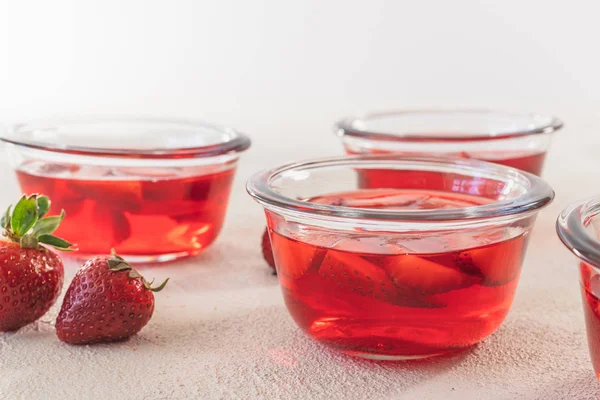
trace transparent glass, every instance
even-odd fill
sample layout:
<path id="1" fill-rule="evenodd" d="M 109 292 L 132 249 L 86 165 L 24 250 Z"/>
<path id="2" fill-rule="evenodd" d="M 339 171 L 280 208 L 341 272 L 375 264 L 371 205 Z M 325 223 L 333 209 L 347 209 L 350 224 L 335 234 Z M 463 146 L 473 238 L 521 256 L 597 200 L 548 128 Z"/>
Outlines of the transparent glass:
<path id="1" fill-rule="evenodd" d="M 557 232 L 559 237 L 568 249 L 578 257 L 580 272 L 580 282 L 590 355 L 596 376 L 600 381 L 600 216 L 600 196 L 572 204 L 563 210 L 557 221 Z"/>
<path id="2" fill-rule="evenodd" d="M 89 118 L 54 121 L 42 121 L 15 125 L 2 134 L 9 161 L 14 168 L 22 191 L 26 193 L 44 193 L 52 199 L 51 213 L 59 213 L 63 208 L 67 215 L 56 234 L 78 244 L 80 256 L 106 254 L 113 248 L 132 262 L 160 262 L 197 254 L 207 248 L 216 238 L 222 226 L 239 154 L 250 146 L 248 137 L 229 129 L 197 122 L 157 119 Z"/>
<path id="3" fill-rule="evenodd" d="M 394 111 L 370 114 L 359 118 L 353 117 L 344 119 L 336 124 L 336 132 L 341 138 L 348 154 L 373 154 L 396 153 L 404 155 L 422 155 L 447 156 L 478 159 L 497 163 L 520 169 L 537 175 L 541 175 L 546 154 L 554 132 L 562 128 L 562 122 L 555 118 L 532 114 L 517 114 L 477 110 L 419 110 L 415 111 Z M 386 174 L 382 170 L 379 175 Z"/>
<path id="4" fill-rule="evenodd" d="M 279 279 L 287 308 L 298 326 L 319 342 L 357 356 L 378 359 L 407 359 L 428 357 L 471 346 L 485 338 L 498 328 L 509 310 L 516 289 L 529 235 L 539 210 L 553 199 L 553 190 L 536 176 L 507 167 L 475 160 L 393 156 L 387 155 L 331 158 L 291 164 L 254 175 L 247 184 L 248 193 L 264 207 Z M 363 175 L 382 169 L 394 171 L 397 177 L 393 184 L 365 188 L 361 183 Z"/>

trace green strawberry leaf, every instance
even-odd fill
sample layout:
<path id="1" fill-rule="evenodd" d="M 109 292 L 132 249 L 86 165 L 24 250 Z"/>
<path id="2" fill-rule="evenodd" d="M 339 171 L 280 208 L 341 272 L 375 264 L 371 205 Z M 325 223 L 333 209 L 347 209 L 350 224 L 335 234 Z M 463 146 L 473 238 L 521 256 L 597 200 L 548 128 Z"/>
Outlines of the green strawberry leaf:
<path id="1" fill-rule="evenodd" d="M 132 268 L 122 257 L 118 256 L 114 248 L 111 251 L 112 257 L 107 260 L 109 267 L 110 270 L 115 271 L 132 270 Z"/>
<path id="2" fill-rule="evenodd" d="M 35 194 L 29 197 L 23 196 L 15 206 L 10 219 L 11 229 L 14 234 L 19 238 L 23 236 L 34 226 L 38 219 L 38 209 Z"/>
<path id="3" fill-rule="evenodd" d="M 33 233 L 32 231 L 33 236 L 38 237 L 42 235 L 51 235 L 57 229 L 64 218 L 65 214 L 64 209 L 59 216 L 47 217 L 43 219 L 39 219 L 33 228 Z"/>
<path id="4" fill-rule="evenodd" d="M 65 251 L 74 251 L 70 247 L 74 245 L 65 240 L 52 235 L 46 234 L 48 235 L 42 235 L 38 237 L 38 242 L 50 245 L 60 250 Z"/>
<path id="5" fill-rule="evenodd" d="M 58 228 L 60 224 L 65 217 L 64 209 L 60 215 L 43 218 L 48 213 L 51 203 L 49 198 L 44 195 L 33 194 L 29 195 L 23 195 L 15 206 L 10 205 L 0 220 L 0 227 L 3 228 L 0 233 L 11 241 L 20 244 L 21 248 L 38 248 L 40 242 L 53 246 L 58 250 L 67 251 L 72 251 L 77 250 L 74 245 L 65 240 L 52 235 Z"/>
<path id="6" fill-rule="evenodd" d="M 112 260 L 109 260 L 109 266 L 111 271 L 119 271 L 130 270 L 133 268 L 128 264 L 124 262 L 112 263 L 111 262 Z"/>
<path id="7" fill-rule="evenodd" d="M 42 196 L 37 197 L 38 218 L 40 218 L 40 219 L 46 215 L 49 210 L 50 206 L 50 201 L 48 197 L 44 195 L 40 195 Z"/>
<path id="8" fill-rule="evenodd" d="M 136 270 L 135 269 L 131 269 L 129 273 L 129 277 L 132 278 L 139 278 L 143 276 Z"/>
<path id="9" fill-rule="evenodd" d="M 169 280 L 169 278 L 167 278 L 161 285 L 155 288 L 150 287 L 150 285 L 146 286 L 147 285 L 143 285 L 149 290 L 156 293 L 156 292 L 160 292 L 166 285 Z M 147 283 L 146 281 L 145 283 Z"/>
<path id="10" fill-rule="evenodd" d="M 149 282 L 135 269 L 128 264 L 122 257 L 118 256 L 114 248 L 110 250 L 112 257 L 107 260 L 107 262 L 111 271 L 120 271 L 129 270 L 128 277 L 134 279 L 141 278 L 142 283 L 145 288 L 153 292 L 158 292 L 162 290 L 168 282 L 169 278 L 168 278 L 159 286 L 155 288 L 152 288 L 152 284 L 154 283 L 154 279 Z"/>
<path id="11" fill-rule="evenodd" d="M 5 213 L 2 217 L 0 221 L 0 226 L 5 229 L 8 229 L 10 225 L 10 218 L 12 205 L 10 205 L 7 209 Z"/>

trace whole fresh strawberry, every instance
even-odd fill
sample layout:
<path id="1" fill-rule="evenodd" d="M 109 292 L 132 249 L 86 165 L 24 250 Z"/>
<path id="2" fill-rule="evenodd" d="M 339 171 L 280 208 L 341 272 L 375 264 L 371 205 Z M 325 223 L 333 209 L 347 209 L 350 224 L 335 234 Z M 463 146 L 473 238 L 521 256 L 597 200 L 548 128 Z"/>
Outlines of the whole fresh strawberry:
<path id="1" fill-rule="evenodd" d="M 50 200 L 45 196 L 34 194 L 29 196 L 23 196 L 14 207 L 10 206 L 0 221 L 4 237 L 0 242 L 0 331 L 9 331 L 18 329 L 40 318 L 53 305 L 61 291 L 64 277 L 63 264 L 59 256 L 42 245 L 42 243 L 63 251 L 71 251 L 72 244 L 52 235 L 65 216 L 64 211 L 58 216 L 44 217 L 50 208 Z"/>
<path id="2" fill-rule="evenodd" d="M 67 291 L 60 311 L 56 321 L 56 331 L 60 340 L 70 344 L 88 344 L 123 340 L 138 333 L 149 322 L 154 310 L 154 293 L 164 289 L 168 279 L 155 289 L 151 286 L 153 282 L 148 282 L 129 264 L 112 250 L 112 256 L 99 256 L 88 260 L 76 274 Z"/>

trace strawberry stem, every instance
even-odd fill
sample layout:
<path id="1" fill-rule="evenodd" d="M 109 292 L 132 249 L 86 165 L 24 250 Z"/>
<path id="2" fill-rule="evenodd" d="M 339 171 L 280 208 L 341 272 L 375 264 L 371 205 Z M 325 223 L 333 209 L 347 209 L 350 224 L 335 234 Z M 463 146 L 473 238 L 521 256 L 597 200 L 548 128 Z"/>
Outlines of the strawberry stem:
<path id="1" fill-rule="evenodd" d="M 144 286 L 149 290 L 156 293 L 157 292 L 159 292 L 164 289 L 164 288 L 169 280 L 169 278 L 167 278 L 162 284 L 157 287 L 153 288 L 152 289 L 151 285 L 154 280 L 151 282 L 148 282 L 144 280 Z"/>
<path id="2" fill-rule="evenodd" d="M 162 290 L 166 285 L 170 278 L 168 278 L 160 285 L 154 289 L 152 286 L 154 279 L 149 282 L 135 269 L 126 261 L 122 257 L 118 256 L 114 248 L 111 251 L 111 256 L 108 260 L 109 269 L 116 272 L 121 271 L 129 271 L 128 274 L 129 277 L 135 279 L 141 279 L 143 286 L 148 290 L 154 292 L 158 292 Z"/>

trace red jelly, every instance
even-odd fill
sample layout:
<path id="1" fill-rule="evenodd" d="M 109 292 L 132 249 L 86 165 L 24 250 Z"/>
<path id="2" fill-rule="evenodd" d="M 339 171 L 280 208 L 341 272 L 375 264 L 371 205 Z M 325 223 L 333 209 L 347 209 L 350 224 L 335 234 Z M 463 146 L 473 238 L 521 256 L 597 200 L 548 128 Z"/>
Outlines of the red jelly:
<path id="1" fill-rule="evenodd" d="M 488 159 L 483 153 L 478 159 L 493 162 L 515 168 L 540 176 L 542 172 L 546 155 L 545 151 L 544 153 L 538 153 L 526 154 L 519 156 L 497 159 L 492 158 Z"/>
<path id="2" fill-rule="evenodd" d="M 600 239 L 600 220 L 598 216 L 600 208 L 600 196 L 580 200 L 567 206 L 559 215 L 556 226 L 558 236 L 566 247 L 577 256 L 579 269 L 580 283 L 590 357 L 596 377 L 600 380 Z"/>
<path id="3" fill-rule="evenodd" d="M 521 236 L 476 247 L 468 247 L 456 251 L 414 254 L 403 252 L 401 245 L 391 248 L 384 237 L 362 243 L 358 240 L 341 241 L 332 247 L 317 246 L 272 232 L 271 239 L 279 277 L 287 307 L 297 324 L 316 340 L 349 353 L 366 356 L 412 358 L 426 357 L 469 346 L 482 340 L 498 328 L 509 310 L 517 285 L 526 243 L 525 237 Z M 466 207 L 490 202 L 478 197 L 430 191 L 399 190 L 377 191 L 364 190 L 311 199 L 312 202 L 350 207 L 389 209 L 434 209 Z"/>
<path id="4" fill-rule="evenodd" d="M 16 173 L 22 190 L 27 193 L 44 193 L 52 199 L 52 212 L 57 213 L 63 208 L 69 217 L 64 220 L 57 232 L 60 237 L 75 239 L 81 254 L 104 254 L 111 248 L 124 255 L 149 257 L 167 254 L 196 254 L 213 242 L 222 226 L 235 169 L 198 176 L 179 178 L 165 171 L 160 174 L 158 170 L 153 171 L 152 179 L 135 179 L 121 180 L 112 176 L 106 176 L 106 180 L 79 179 L 56 177 L 62 174 L 35 175 L 24 171 L 32 168 L 23 168 Z M 36 170 L 49 172 L 66 167 L 56 164 L 48 164 Z"/>
<path id="5" fill-rule="evenodd" d="M 496 112 L 484 110 L 418 110 L 414 111 L 393 111 L 369 114 L 363 117 L 346 118 L 336 124 L 336 129 L 348 154 L 396 154 L 404 157 L 413 156 L 432 156 L 470 158 L 492 162 L 516 168 L 539 176 L 542 172 L 545 157 L 548 150 L 554 133 L 562 128 L 562 122 L 555 118 L 534 114 L 527 114 Z"/>
<path id="6" fill-rule="evenodd" d="M 329 158 L 292 164 L 257 174 L 248 183 L 248 192 L 265 208 L 275 262 L 286 305 L 295 322 L 316 341 L 353 355 L 374 359 L 397 360 L 429 357 L 464 348 L 484 339 L 498 328 L 509 311 L 518 282 L 529 235 L 539 210 L 553 199 L 552 189 L 538 177 L 499 165 L 478 161 L 389 155 Z M 394 175 L 378 175 L 379 170 L 394 171 Z"/>
<path id="7" fill-rule="evenodd" d="M 600 380 L 600 289 L 600 275 L 595 273 L 593 267 L 588 266 L 584 261 L 581 265 L 582 281 L 581 279 L 582 287 L 581 285 L 584 313 L 585 317 L 590 354 L 593 366 L 596 375 Z"/>
<path id="8" fill-rule="evenodd" d="M 469 158 L 496 163 L 525 171 L 539 176 L 542 172 L 546 156 L 546 152 L 530 153 L 503 153 L 485 152 L 473 153 L 462 152 L 458 153 L 445 154 L 446 157 Z M 381 175 L 392 174 L 393 176 L 394 171 L 379 171 L 371 173 L 373 174 Z M 371 151 L 366 154 L 389 154 L 388 152 L 376 151 Z M 348 155 L 357 155 L 358 153 L 347 151 Z M 384 178 L 376 178 L 379 179 L 386 179 Z M 374 186 L 378 187 L 382 186 Z"/>
<path id="9" fill-rule="evenodd" d="M 413 186 L 419 187 L 423 181 L 427 181 L 430 186 L 436 179 L 434 175 L 425 171 L 415 171 L 408 173 L 405 171 L 399 171 L 391 169 L 366 169 L 357 171 L 360 188 L 404 188 Z M 495 163 L 502 164 L 539 175 L 543 165 L 545 154 L 538 154 L 525 157 L 512 158 L 500 161 L 494 160 Z M 482 180 L 474 183 L 468 183 L 472 186 L 477 186 L 486 185 L 486 181 Z M 440 176 L 439 183 L 434 189 L 444 189 L 444 185 L 448 182 L 442 182 Z M 477 195 L 482 193 L 473 193 Z"/>
<path id="10" fill-rule="evenodd" d="M 164 262 L 204 251 L 215 239 L 222 227 L 233 178 L 240 154 L 249 148 L 251 139 L 233 129 L 197 121 L 154 118 L 135 118 L 87 117 L 17 123 L 0 133 L 8 159 L 15 170 L 22 192 L 47 194 L 52 200 L 52 213 L 59 213 L 63 208 L 69 216 L 61 225 L 57 233 L 79 247 L 78 255 L 84 256 L 110 253 L 111 247 L 131 262 Z"/>

